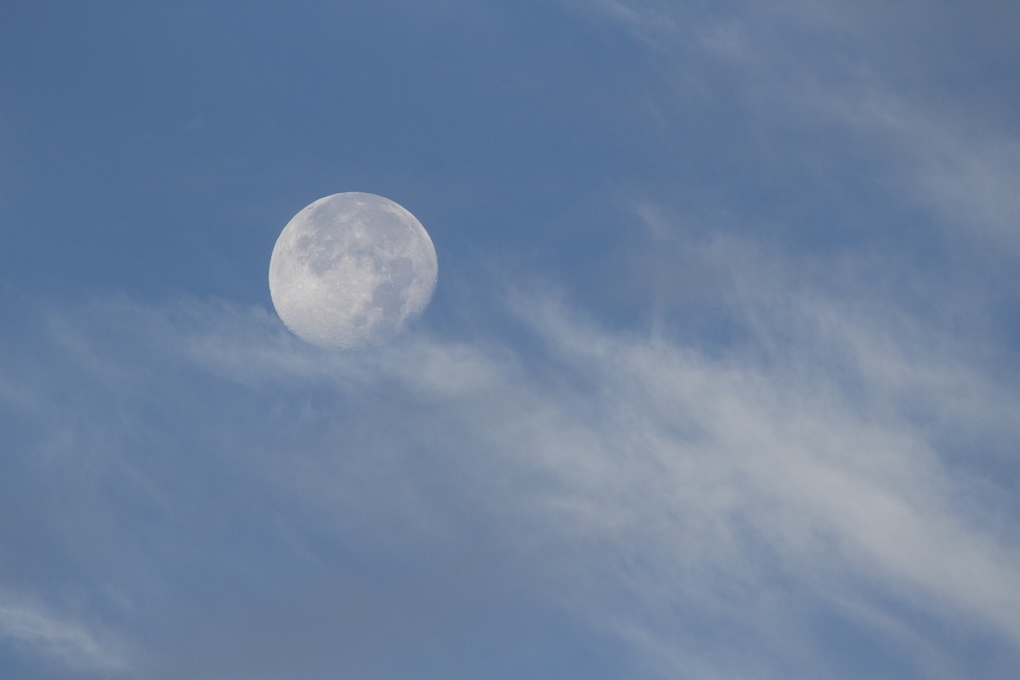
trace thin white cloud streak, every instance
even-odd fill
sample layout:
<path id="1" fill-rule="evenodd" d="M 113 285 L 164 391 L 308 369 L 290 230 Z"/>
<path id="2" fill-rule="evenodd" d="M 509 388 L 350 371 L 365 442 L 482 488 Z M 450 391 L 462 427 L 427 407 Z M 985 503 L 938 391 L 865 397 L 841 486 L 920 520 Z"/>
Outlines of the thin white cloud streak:
<path id="1" fill-rule="evenodd" d="M 97 631 L 72 621 L 58 617 L 39 605 L 8 593 L 0 593 L 0 639 L 12 644 L 27 656 L 82 672 L 100 672 L 118 675 L 129 668 L 126 659 L 107 631 Z"/>
<path id="2" fill-rule="evenodd" d="M 816 130 L 819 142 L 811 153 L 826 154 L 825 136 L 840 128 L 866 146 L 890 192 L 911 197 L 914 205 L 935 215 L 952 241 L 1004 248 L 1012 259 L 1020 253 L 1020 133 L 1011 114 L 1010 98 L 992 96 L 970 101 L 971 94 L 946 95 L 946 83 L 960 78 L 959 68 L 973 71 L 963 82 L 975 91 L 1002 92 L 1014 85 L 1018 56 L 1012 36 L 1020 26 L 1020 12 L 993 3 L 971 6 L 949 3 L 847 3 L 813 0 L 761 3 L 735 3 L 706 12 L 686 3 L 662 3 L 651 0 L 611 0 L 572 5 L 619 23 L 621 28 L 658 52 L 677 70 L 677 86 L 698 78 L 706 56 L 730 67 L 729 79 L 743 89 L 747 108 L 772 130 Z M 1013 73 L 1012 80 L 996 81 L 988 73 Z M 974 26 L 969 33 L 955 25 L 965 20 Z"/>
<path id="3" fill-rule="evenodd" d="M 698 562 L 723 550 L 735 551 L 714 567 L 754 571 L 753 562 L 739 563 L 747 547 L 732 543 L 736 525 L 748 526 L 773 550 L 784 571 L 797 574 L 808 589 L 840 589 L 844 570 L 870 579 L 921 608 L 949 606 L 987 617 L 1019 641 L 1017 551 L 983 528 L 981 520 L 955 512 L 952 498 L 959 492 L 922 429 L 903 413 L 929 393 L 948 395 L 954 379 L 988 384 L 962 366 L 937 362 L 916 346 L 896 349 L 832 307 L 812 300 L 796 311 L 813 326 L 818 346 L 842 341 L 869 394 L 861 405 L 847 400 L 827 373 L 833 366 L 812 361 L 765 370 L 739 361 L 714 364 L 680 347 L 623 342 L 602 337 L 594 329 L 573 327 L 550 313 L 542 324 L 573 361 L 603 373 L 595 383 L 619 396 L 598 440 L 615 442 L 594 458 L 603 462 L 625 451 L 634 452 L 623 465 L 611 466 L 603 477 L 621 502 L 618 513 L 635 512 L 633 527 L 663 529 L 652 543 L 669 548 L 659 557 L 666 572 L 687 560 L 683 554 L 692 549 Z M 934 397 L 935 417 L 964 424 L 966 415 L 951 397 Z M 813 348 L 800 344 L 787 359 L 799 363 Z M 585 461 L 575 459 L 559 471 L 564 476 Z M 1015 418 L 1017 403 L 1011 398 L 1008 409 Z M 666 518 L 685 518 L 671 528 Z"/>
<path id="4" fill-rule="evenodd" d="M 900 149 L 910 166 L 907 175 L 913 180 L 906 186 L 918 203 L 934 211 L 949 230 L 959 236 L 978 236 L 995 247 L 1006 247 L 1014 258 L 1020 248 L 1018 237 L 1020 220 L 1020 139 L 1000 131 L 988 130 L 972 132 L 950 122 L 938 120 L 933 113 L 907 103 L 902 99 L 877 87 L 855 100 L 829 98 L 831 112 L 865 134 L 891 143 Z"/>
<path id="5" fill-rule="evenodd" d="M 839 677 L 810 621 L 821 613 L 848 620 L 887 653 L 942 677 L 963 677 L 968 661 L 942 643 L 953 634 L 1003 639 L 1011 654 L 1020 648 L 1020 563 L 1012 508 L 999 500 L 1012 489 L 981 476 L 980 467 L 996 448 L 949 452 L 945 443 L 993 432 L 999 443 L 1016 440 L 1020 404 L 1014 391 L 968 359 L 969 349 L 892 310 L 848 304 L 816 294 L 792 291 L 744 270 L 751 284 L 740 312 L 755 320 L 755 342 L 717 357 L 665 340 L 613 333 L 574 315 L 548 294 L 519 295 L 512 306 L 537 343 L 534 355 L 497 342 L 467 345 L 419 336 L 378 352 L 333 356 L 305 349 L 264 312 L 191 301 L 172 308 L 151 308 L 122 301 L 99 303 L 55 324 L 65 347 L 98 347 L 90 334 L 115 332 L 134 339 L 139 361 L 173 372 L 175 362 L 263 394 L 280 393 L 278 411 L 297 413 L 302 423 L 279 420 L 305 443 L 247 440 L 236 415 L 226 414 L 238 455 L 276 497 L 308 509 L 323 531 L 372 536 L 389 548 L 463 540 L 465 515 L 483 524 L 508 558 L 532 565 L 555 597 L 594 628 L 613 632 L 636 646 L 664 678 L 699 667 L 690 677 L 806 677 L 820 672 Z M 333 406 L 285 406 L 302 384 L 343 396 L 343 414 Z M 95 375 L 118 382 L 94 348 L 83 361 Z M 427 451 L 441 469 L 415 476 L 414 451 Z M 339 437 L 357 433 L 364 449 L 338 457 Z M 938 635 L 921 624 L 932 619 L 944 628 Z M 319 432 L 311 440 L 299 435 L 302 427 Z M 382 492 L 389 498 L 384 509 L 374 500 Z"/>

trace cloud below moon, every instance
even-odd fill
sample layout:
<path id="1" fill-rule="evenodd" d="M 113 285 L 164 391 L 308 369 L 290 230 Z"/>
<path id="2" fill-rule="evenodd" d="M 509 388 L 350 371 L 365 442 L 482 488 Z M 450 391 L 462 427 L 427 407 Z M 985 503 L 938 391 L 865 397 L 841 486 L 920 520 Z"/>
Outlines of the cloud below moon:
<path id="1" fill-rule="evenodd" d="M 734 676 L 797 677 L 861 677 L 862 667 L 835 667 L 818 620 L 860 631 L 861 658 L 894 658 L 931 676 L 978 630 L 988 631 L 990 672 L 1020 645 L 1020 585 L 1014 539 L 987 520 L 1003 510 L 1005 489 L 952 466 L 947 440 L 969 438 L 976 428 L 1014 442 L 1017 394 L 972 358 L 966 343 L 936 349 L 924 327 L 906 333 L 902 317 L 816 294 L 795 296 L 749 267 L 746 302 L 760 345 L 775 347 L 768 359 L 737 349 L 714 359 L 691 345 L 612 332 L 565 308 L 548 291 L 511 298 L 507 310 L 543 349 L 538 362 L 501 339 L 466 343 L 426 336 L 370 353 L 323 356 L 294 341 L 265 310 L 191 301 L 169 308 L 110 301 L 51 317 L 51 337 L 66 350 L 52 368 L 77 377 L 89 398 L 30 417 L 46 420 L 54 451 L 46 477 L 83 479 L 82 466 L 91 466 L 94 488 L 81 484 L 65 503 L 112 535 L 111 561 L 167 580 L 174 569 L 201 567 L 251 586 L 229 584 L 197 639 L 151 648 L 184 652 L 250 606 L 251 592 L 272 591 L 280 574 L 313 574 L 285 594 L 286 605 L 266 600 L 263 628 L 235 634 L 270 640 L 313 625 L 323 628 L 291 653 L 329 665 L 334 641 L 347 639 L 346 622 L 366 615 L 351 604 L 349 592 L 455 592 L 448 602 L 430 602 L 411 629 L 427 625 L 441 648 L 483 624 L 463 612 L 478 611 L 490 622 L 508 608 L 500 592 L 534 607 L 556 607 L 583 628 L 617 640 L 644 661 L 630 677 Z M 201 551 L 177 547 L 172 558 L 139 545 L 131 529 L 118 527 L 103 488 L 129 469 L 121 494 L 148 509 L 147 535 L 172 529 L 171 543 L 200 534 L 209 540 Z M 157 636 L 146 612 L 147 586 L 127 589 L 134 606 L 123 618 Z M 387 619 L 373 633 L 383 646 L 401 648 L 405 629 Z M 280 676 L 283 660 L 249 655 L 229 662 L 267 664 L 263 677 Z M 135 423 L 124 442 L 109 438 L 111 416 Z M 205 604 L 183 599 L 168 616 L 190 617 Z M 230 499 L 199 480 L 233 479 Z M 372 611 L 411 611 L 381 594 Z M 460 589 L 460 584 L 498 582 L 500 591 Z M 731 636 L 753 641 L 754 648 L 733 653 Z M 37 372 L 26 372 L 23 384 L 45 390 Z M 72 448 L 76 440 L 92 443 L 96 458 Z M 191 597 L 187 584 L 170 582 L 174 596 Z M 264 559 L 277 566 L 276 576 L 262 575 Z M 760 668 L 762 655 L 781 660 Z"/>

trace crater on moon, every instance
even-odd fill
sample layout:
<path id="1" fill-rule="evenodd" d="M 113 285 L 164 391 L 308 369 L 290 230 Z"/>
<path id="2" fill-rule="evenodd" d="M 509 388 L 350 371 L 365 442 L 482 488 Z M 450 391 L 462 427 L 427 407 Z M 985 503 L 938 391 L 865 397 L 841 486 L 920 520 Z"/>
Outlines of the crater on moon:
<path id="1" fill-rule="evenodd" d="M 351 349 L 380 344 L 399 334 L 407 324 L 419 316 L 431 300 L 437 280 L 438 264 L 434 247 L 426 230 L 410 212 L 391 200 L 368 193 L 349 192 L 336 194 L 317 200 L 299 212 L 284 228 L 273 250 L 269 273 L 270 294 L 278 314 L 289 329 L 304 340 L 321 347 Z"/>

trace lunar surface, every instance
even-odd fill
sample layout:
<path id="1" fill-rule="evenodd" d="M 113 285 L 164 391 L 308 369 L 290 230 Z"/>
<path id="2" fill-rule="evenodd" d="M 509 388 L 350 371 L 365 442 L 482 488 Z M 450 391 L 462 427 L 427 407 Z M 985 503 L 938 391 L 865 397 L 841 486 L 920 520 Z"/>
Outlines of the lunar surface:
<path id="1" fill-rule="evenodd" d="M 395 202 L 373 194 L 351 192 L 336 194 L 317 200 L 299 212 L 284 228 L 274 247 L 269 268 L 270 293 L 278 314 L 289 329 L 307 342 L 326 348 L 356 349 L 383 343 L 397 335 L 426 308 L 433 295 L 438 273 L 436 252 L 428 233 L 413 215 Z"/>

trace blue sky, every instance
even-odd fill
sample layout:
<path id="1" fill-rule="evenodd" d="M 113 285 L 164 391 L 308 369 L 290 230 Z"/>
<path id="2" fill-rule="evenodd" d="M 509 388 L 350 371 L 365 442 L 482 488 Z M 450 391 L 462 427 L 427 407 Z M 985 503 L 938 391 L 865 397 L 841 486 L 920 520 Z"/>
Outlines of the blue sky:
<path id="1" fill-rule="evenodd" d="M 587 678 L 1009 678 L 1020 661 L 1020 277 L 1020 9 L 1014 2 L 921 2 L 565 0 L 502 2 L 423 2 L 3 3 L 0 12 L 0 676 L 7 678 Z M 288 219 L 313 200 L 342 190 L 375 192 L 406 206 L 430 232 L 441 264 L 435 299 L 419 323 L 388 346 L 352 353 L 319 351 L 289 334 L 272 309 L 266 278 L 273 244 Z"/>

